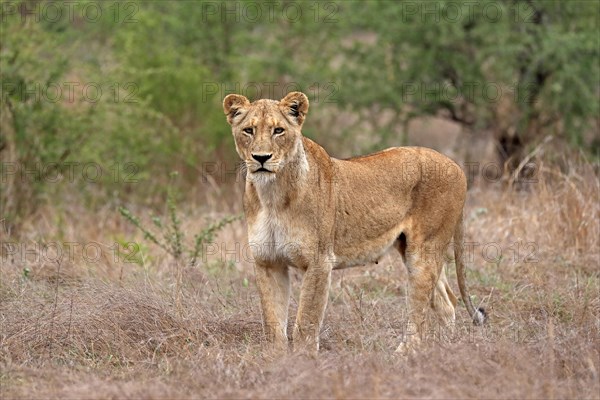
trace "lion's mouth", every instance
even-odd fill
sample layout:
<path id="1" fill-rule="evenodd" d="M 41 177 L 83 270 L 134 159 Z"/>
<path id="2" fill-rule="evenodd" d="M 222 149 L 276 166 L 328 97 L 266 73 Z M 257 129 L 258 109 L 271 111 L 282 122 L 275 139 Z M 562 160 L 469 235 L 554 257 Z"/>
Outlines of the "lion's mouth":
<path id="1" fill-rule="evenodd" d="M 261 167 L 254 171 L 254 173 L 260 172 L 264 172 L 271 173 L 274 171 L 271 171 L 263 167 Z"/>

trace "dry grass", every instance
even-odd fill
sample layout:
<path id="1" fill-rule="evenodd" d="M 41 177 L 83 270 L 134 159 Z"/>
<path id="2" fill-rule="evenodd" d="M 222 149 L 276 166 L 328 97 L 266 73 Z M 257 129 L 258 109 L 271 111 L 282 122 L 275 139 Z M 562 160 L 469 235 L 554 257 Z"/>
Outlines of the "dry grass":
<path id="1" fill-rule="evenodd" d="M 250 262 L 242 257 L 224 262 L 215 254 L 201 268 L 183 268 L 183 284 L 177 297 L 172 262 L 157 249 L 143 247 L 141 264 L 116 261 L 110 246 L 116 239 L 145 241 L 110 208 L 93 215 L 74 206 L 67 211 L 43 209 L 23 226 L 17 237 L 3 233 L 3 243 L 15 243 L 32 251 L 26 256 L 2 257 L 0 290 L 0 390 L 3 398 L 424 398 L 600 398 L 600 344 L 599 187 L 597 167 L 581 162 L 560 167 L 543 165 L 538 181 L 517 192 L 483 185 L 471 189 L 467 209 L 467 241 L 481 243 L 473 249 L 468 280 L 473 294 L 490 312 L 490 324 L 483 329 L 470 326 L 463 305 L 458 307 L 458 334 L 441 340 L 433 332 L 421 354 L 404 358 L 393 353 L 404 324 L 406 275 L 398 257 L 390 253 L 381 264 L 335 272 L 322 338 L 322 349 L 317 359 L 291 354 L 281 358 L 272 357 L 263 344 L 259 305 Z M 103 253 L 92 262 L 79 252 L 57 264 L 35 246 L 49 241 L 99 243 Z M 231 249 L 245 242 L 244 225 L 239 221 L 220 234 L 217 243 Z M 204 224 L 204 211 L 192 208 L 185 213 L 184 230 L 192 231 Z M 300 276 L 294 275 L 296 299 Z M 449 270 L 451 284 L 455 283 L 454 272 Z"/>

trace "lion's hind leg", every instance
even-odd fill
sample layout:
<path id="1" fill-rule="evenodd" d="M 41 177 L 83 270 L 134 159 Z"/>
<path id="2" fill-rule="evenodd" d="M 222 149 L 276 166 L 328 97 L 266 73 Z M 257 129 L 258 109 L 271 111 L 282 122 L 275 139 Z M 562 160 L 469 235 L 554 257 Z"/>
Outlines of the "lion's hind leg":
<path id="1" fill-rule="evenodd" d="M 457 299 L 450 287 L 447 280 L 445 269 L 445 267 L 442 267 L 432 299 L 431 305 L 437 316 L 442 328 L 451 327 L 454 325 L 455 319 L 455 308 L 457 303 Z"/>
<path id="2" fill-rule="evenodd" d="M 432 306 L 437 314 L 442 316 L 444 321 L 453 319 L 454 313 L 454 306 L 452 302 L 455 298 L 453 293 L 447 291 L 447 281 L 445 275 L 441 276 L 444 259 L 444 247 L 434 242 L 423 244 L 411 243 L 409 239 L 405 254 L 409 278 L 408 307 L 408 323 L 404 332 L 403 339 L 397 351 L 404 353 L 415 349 L 429 333 L 429 328 L 427 318 L 427 312 Z"/>

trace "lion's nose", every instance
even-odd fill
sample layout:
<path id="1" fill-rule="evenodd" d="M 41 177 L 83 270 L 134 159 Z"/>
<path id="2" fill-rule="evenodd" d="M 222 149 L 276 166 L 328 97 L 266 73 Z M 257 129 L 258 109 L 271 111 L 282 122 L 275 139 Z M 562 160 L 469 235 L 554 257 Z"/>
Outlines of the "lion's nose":
<path id="1" fill-rule="evenodd" d="M 263 164 L 272 157 L 272 154 L 252 154 L 252 157 L 262 165 Z"/>

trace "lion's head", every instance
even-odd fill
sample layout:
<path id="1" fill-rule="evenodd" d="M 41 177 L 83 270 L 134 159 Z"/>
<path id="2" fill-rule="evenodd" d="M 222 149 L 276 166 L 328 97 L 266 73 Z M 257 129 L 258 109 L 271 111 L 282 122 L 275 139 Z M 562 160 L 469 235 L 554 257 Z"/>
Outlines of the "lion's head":
<path id="1" fill-rule="evenodd" d="M 225 97 L 223 106 L 228 122 L 232 127 L 237 152 L 246 165 L 249 176 L 263 180 L 271 180 L 288 165 L 298 162 L 299 156 L 303 151 L 301 129 L 310 104 L 306 95 L 300 92 L 291 92 L 279 101 L 263 99 L 250 103 L 248 99 L 242 95 L 232 94 Z"/>

